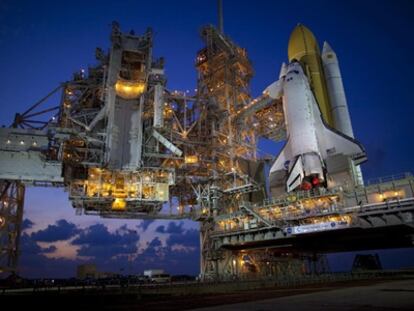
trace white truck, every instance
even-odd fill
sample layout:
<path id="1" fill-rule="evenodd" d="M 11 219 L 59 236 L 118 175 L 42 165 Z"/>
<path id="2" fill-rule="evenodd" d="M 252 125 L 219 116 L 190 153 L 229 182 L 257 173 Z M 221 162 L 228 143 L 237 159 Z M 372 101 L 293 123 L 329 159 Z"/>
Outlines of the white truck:
<path id="1" fill-rule="evenodd" d="M 165 273 L 164 272 L 164 270 L 160 269 L 151 269 L 149 270 L 144 270 L 144 276 L 146 276 L 150 278 L 154 275 L 161 274 Z"/>
<path id="2" fill-rule="evenodd" d="M 149 270 L 145 270 L 144 272 L 144 276 L 148 277 L 149 281 L 153 283 L 167 283 L 171 282 L 171 276 L 168 274 L 163 271 L 165 270 L 159 269 L 153 269 Z"/>

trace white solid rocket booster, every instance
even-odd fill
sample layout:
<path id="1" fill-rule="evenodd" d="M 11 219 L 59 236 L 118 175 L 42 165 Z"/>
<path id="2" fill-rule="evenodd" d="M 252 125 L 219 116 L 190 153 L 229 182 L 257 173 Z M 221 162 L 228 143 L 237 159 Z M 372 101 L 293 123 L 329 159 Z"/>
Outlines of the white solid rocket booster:
<path id="1" fill-rule="evenodd" d="M 321 57 L 324 70 L 327 87 L 331 108 L 331 114 L 333 118 L 335 129 L 354 139 L 354 135 L 346 98 L 342 78 L 336 53 L 333 50 L 329 44 L 325 41 L 323 47 Z M 356 183 L 362 185 L 363 183 L 362 173 L 360 167 L 353 164 L 351 164 Z"/>
<path id="2" fill-rule="evenodd" d="M 331 107 L 331 111 L 334 122 L 335 128 L 348 136 L 354 138 L 352 126 L 349 113 L 345 94 L 340 70 L 338 60 L 336 54 L 325 40 L 323 47 L 322 54 L 321 56 L 326 80 Z"/>

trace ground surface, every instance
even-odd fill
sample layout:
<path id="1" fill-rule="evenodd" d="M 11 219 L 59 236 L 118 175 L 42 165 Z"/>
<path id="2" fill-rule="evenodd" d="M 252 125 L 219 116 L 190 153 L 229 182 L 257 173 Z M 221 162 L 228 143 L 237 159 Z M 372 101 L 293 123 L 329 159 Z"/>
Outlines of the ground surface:
<path id="1" fill-rule="evenodd" d="M 156 295 L 140 296 L 139 289 L 133 288 L 123 291 L 116 291 L 108 289 L 65 292 L 41 292 L 0 295 L 0 300 L 3 305 L 13 306 L 17 309 L 29 305 L 41 310 L 89 310 L 143 310 L 147 311 L 174 310 L 201 310 L 206 311 L 227 310 L 253 311 L 282 310 L 381 310 L 414 310 L 414 279 L 405 279 L 397 280 L 388 280 L 353 281 L 303 286 L 296 288 L 279 288 L 243 291 L 223 294 L 188 295 L 184 296 Z"/>
<path id="2" fill-rule="evenodd" d="M 316 292 L 286 296 L 282 295 L 276 298 L 234 304 L 230 304 L 198 309 L 192 309 L 199 311 L 226 311 L 235 310 L 242 311 L 246 310 L 250 311 L 285 310 L 306 310 L 308 311 L 326 309 L 324 310 L 414 310 L 414 280 L 406 280 L 404 281 L 383 282 L 375 284 L 367 284 L 363 286 L 356 286 L 344 288 L 338 288 L 327 290 L 322 289 Z"/>

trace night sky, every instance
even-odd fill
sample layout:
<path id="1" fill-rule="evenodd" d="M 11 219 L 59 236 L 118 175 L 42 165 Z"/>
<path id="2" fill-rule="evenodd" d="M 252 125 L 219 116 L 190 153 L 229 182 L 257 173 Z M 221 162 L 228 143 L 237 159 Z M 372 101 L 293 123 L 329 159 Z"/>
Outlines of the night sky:
<path id="1" fill-rule="evenodd" d="M 414 172 L 413 118 L 414 114 L 412 54 L 414 50 L 412 23 L 414 19 L 414 2 L 398 0 L 391 1 L 236 1 L 224 0 L 224 31 L 238 44 L 247 49 L 256 71 L 251 86 L 253 96 L 258 96 L 264 88 L 277 79 L 281 62 L 286 61 L 288 36 L 298 22 L 312 29 L 320 44 L 326 39 L 338 55 L 355 134 L 366 148 L 369 160 L 362 168 L 366 179 L 404 172 Z M 138 35 L 151 26 L 155 32 L 154 55 L 165 57 L 169 89 L 184 90 L 196 88 L 195 54 L 203 46 L 198 34 L 203 25 L 216 22 L 216 1 L 32 1 L 0 0 L 0 125 L 10 125 L 15 113 L 23 111 L 62 82 L 71 79 L 72 73 L 95 63 L 95 47 L 108 48 L 112 20 L 117 20 L 125 32 L 134 29 Z M 147 268 L 162 268 L 174 274 L 199 274 L 198 224 L 191 222 L 103 220 L 93 216 L 76 216 L 63 189 L 28 188 L 26 197 L 24 231 L 22 238 L 21 275 L 29 277 L 72 277 L 79 263 L 95 262 L 100 270 L 125 273 L 138 273 Z M 381 252 L 384 267 L 394 267 L 414 265 L 413 251 L 397 250 Z M 332 269 L 349 269 L 352 263 L 352 254 L 336 254 L 330 261 Z M 259 146 L 266 152 L 276 155 L 282 145 L 263 142 Z M 50 105 L 59 103 L 57 97 L 52 99 Z"/>

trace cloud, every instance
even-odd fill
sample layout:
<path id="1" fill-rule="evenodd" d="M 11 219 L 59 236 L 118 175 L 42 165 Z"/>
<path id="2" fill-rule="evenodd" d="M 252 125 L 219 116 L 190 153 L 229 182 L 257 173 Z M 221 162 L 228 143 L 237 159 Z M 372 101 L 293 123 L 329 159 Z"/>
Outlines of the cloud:
<path id="1" fill-rule="evenodd" d="M 53 253 L 57 251 L 57 247 L 55 245 L 51 245 L 51 246 L 42 249 L 42 253 Z"/>
<path id="2" fill-rule="evenodd" d="M 48 225 L 47 229 L 36 231 L 38 232 L 33 232 L 31 236 L 33 240 L 37 241 L 46 242 L 51 242 L 69 239 L 79 233 L 79 230 L 74 223 L 70 223 L 63 219 L 57 221 L 54 225 Z"/>
<path id="3" fill-rule="evenodd" d="M 180 224 L 175 224 L 177 223 L 173 221 L 171 222 L 169 222 L 167 228 L 163 225 L 158 226 L 155 231 L 159 233 L 178 234 L 184 233 L 183 222 L 178 223 Z"/>
<path id="4" fill-rule="evenodd" d="M 149 225 L 152 221 L 136 226 L 134 230 L 125 225 L 120 226 L 114 231 L 110 230 L 107 225 L 100 223 L 83 228 L 77 226 L 64 220 L 60 220 L 44 229 L 32 232 L 31 234 L 23 233 L 21 239 L 21 251 L 20 270 L 23 277 L 72 277 L 76 275 L 76 266 L 87 262 L 96 264 L 99 271 L 108 271 L 126 273 L 142 273 L 146 269 L 162 269 L 172 274 L 191 274 L 196 275 L 199 271 L 199 238 L 198 231 L 194 229 L 186 229 L 183 222 L 169 222 L 157 229 L 165 234 L 161 237 L 149 236 L 149 242 L 141 241 L 139 229 Z M 25 225 L 31 226 L 29 219 Z"/>
<path id="5" fill-rule="evenodd" d="M 180 222 L 177 226 L 176 222 L 171 222 L 168 224 L 167 233 L 174 234 L 178 234 L 183 233 L 184 229 L 183 228 L 183 222 Z"/>
<path id="6" fill-rule="evenodd" d="M 72 244 L 81 246 L 78 251 L 78 255 L 81 256 L 91 257 L 95 260 L 105 262 L 118 256 L 135 254 L 138 250 L 137 243 L 141 237 L 137 233 L 137 231 L 128 229 L 125 224 L 113 233 L 109 232 L 108 228 L 102 224 L 97 224 L 91 226 L 80 234 L 78 237 L 73 240 Z"/>
<path id="7" fill-rule="evenodd" d="M 174 245 L 182 245 L 190 247 L 199 247 L 200 240 L 199 239 L 199 231 L 195 229 L 189 229 L 182 233 L 178 234 L 171 234 L 167 240 L 167 245 L 171 247 Z"/>
<path id="8" fill-rule="evenodd" d="M 56 250 L 56 246 L 53 245 L 45 248 L 40 247 L 37 242 L 33 240 L 32 236 L 26 233 L 21 234 L 20 246 L 21 254 L 18 268 L 19 274 L 25 277 L 37 278 L 52 277 L 74 277 L 78 262 L 73 260 L 48 258 L 49 257 L 45 257 Z"/>
<path id="9" fill-rule="evenodd" d="M 23 233 L 20 238 L 20 245 L 22 253 L 27 256 L 39 254 L 42 252 L 42 248 L 33 240 L 31 236 L 25 233 Z"/>
<path id="10" fill-rule="evenodd" d="M 166 233 L 165 228 L 165 226 L 163 225 L 161 225 L 157 227 L 155 231 L 155 232 L 160 233 Z"/>
<path id="11" fill-rule="evenodd" d="M 24 230 L 32 228 L 34 224 L 30 219 L 27 218 L 23 220 L 22 225 L 22 230 Z"/>
<path id="12" fill-rule="evenodd" d="M 141 229 L 145 232 L 148 228 L 150 224 L 154 222 L 154 220 L 142 220 L 138 226 L 137 224 L 137 228 L 143 228 Z"/>
<path id="13" fill-rule="evenodd" d="M 132 264 L 141 268 L 142 270 L 147 269 L 162 269 L 171 274 L 190 274 L 195 275 L 199 273 L 199 258 L 200 254 L 199 249 L 199 244 L 190 243 L 193 247 L 176 247 L 172 245 L 163 245 L 159 238 L 156 237 L 149 242 L 143 252 L 138 255 Z M 184 233 L 185 239 L 183 240 L 192 239 L 199 236 L 192 233 L 197 230 L 190 229 Z M 175 236 L 179 236 L 181 234 L 175 234 Z"/>
<path id="14" fill-rule="evenodd" d="M 162 244 L 158 237 L 154 238 L 150 243 L 148 243 L 147 249 L 149 248 L 153 248 L 157 247 L 162 246 Z"/>
<path id="15" fill-rule="evenodd" d="M 95 224 L 80 233 L 80 234 L 73 242 L 73 244 L 92 244 L 97 245 L 120 244 L 125 244 L 133 242 L 137 242 L 139 240 L 139 236 L 136 231 L 128 229 L 126 225 L 121 227 L 113 233 L 109 232 L 107 227 L 103 224 Z"/>
<path id="16" fill-rule="evenodd" d="M 160 241 L 158 237 L 155 237 L 151 242 L 147 243 L 147 245 L 143 252 L 136 257 L 138 258 L 143 262 L 152 262 L 160 259 L 164 257 L 164 252 L 161 241 Z"/>

